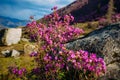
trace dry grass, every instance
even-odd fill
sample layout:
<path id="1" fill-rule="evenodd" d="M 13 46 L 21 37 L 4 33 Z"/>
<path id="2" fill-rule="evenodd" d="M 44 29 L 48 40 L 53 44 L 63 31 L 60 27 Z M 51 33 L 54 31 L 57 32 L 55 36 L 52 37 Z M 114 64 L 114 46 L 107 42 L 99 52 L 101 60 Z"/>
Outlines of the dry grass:
<path id="1" fill-rule="evenodd" d="M 3 74 L 7 74 L 8 72 L 8 67 L 11 66 L 16 66 L 17 64 L 17 67 L 23 67 L 27 69 L 29 71 L 34 68 L 35 64 L 34 59 L 28 56 L 22 56 L 24 55 L 20 56 L 20 57 L 16 59 L 11 57 L 7 58 L 0 58 L 0 75 Z"/>
<path id="2" fill-rule="evenodd" d="M 29 71 L 32 69 L 35 64 L 34 59 L 27 55 L 23 54 L 18 58 L 8 57 L 3 57 L 1 53 L 1 51 L 7 50 L 11 50 L 14 49 L 18 51 L 23 53 L 24 49 L 24 45 L 28 43 L 29 42 L 23 42 L 21 41 L 17 44 L 16 44 L 9 46 L 0 46 L 0 75 L 3 74 L 7 74 L 8 72 L 8 68 L 9 66 L 13 66 L 17 65 L 19 67 L 23 67 L 27 68 L 28 72 Z"/>
<path id="3" fill-rule="evenodd" d="M 83 36 L 97 29 L 98 27 L 98 22 L 96 21 L 97 22 L 92 22 L 80 23 L 74 24 L 74 26 L 82 29 L 86 32 L 82 34 Z"/>

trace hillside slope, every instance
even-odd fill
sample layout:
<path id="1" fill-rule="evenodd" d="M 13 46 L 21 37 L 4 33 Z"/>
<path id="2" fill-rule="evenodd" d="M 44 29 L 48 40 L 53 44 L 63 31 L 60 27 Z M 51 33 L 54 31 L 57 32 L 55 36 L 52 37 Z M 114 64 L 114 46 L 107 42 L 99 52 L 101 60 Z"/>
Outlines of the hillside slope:
<path id="1" fill-rule="evenodd" d="M 73 17 L 74 15 L 75 20 L 73 20 L 77 23 L 82 22 L 92 21 L 96 21 L 100 19 L 100 18 L 105 16 L 107 12 L 109 0 L 77 0 L 73 2 L 65 7 L 62 8 L 57 10 L 57 13 L 62 16 L 66 14 L 70 14 L 68 13 L 72 14 Z M 120 8 L 119 3 L 120 5 L 120 0 L 114 0 L 115 14 L 116 14 L 120 13 Z M 44 21 L 44 18 L 43 18 L 39 20 L 41 21 L 40 22 Z"/>
<path id="2" fill-rule="evenodd" d="M 67 6 L 58 10 L 58 13 L 61 15 L 69 14 L 70 13 L 75 17 L 75 21 L 78 22 L 82 22 L 87 21 L 96 20 L 100 17 L 104 16 L 106 13 L 108 8 L 108 4 L 109 0 L 79 0 L 75 1 Z M 116 9 L 115 8 L 115 13 L 120 13 L 120 8 L 119 3 L 120 5 L 120 0 L 114 0 L 114 4 Z"/>

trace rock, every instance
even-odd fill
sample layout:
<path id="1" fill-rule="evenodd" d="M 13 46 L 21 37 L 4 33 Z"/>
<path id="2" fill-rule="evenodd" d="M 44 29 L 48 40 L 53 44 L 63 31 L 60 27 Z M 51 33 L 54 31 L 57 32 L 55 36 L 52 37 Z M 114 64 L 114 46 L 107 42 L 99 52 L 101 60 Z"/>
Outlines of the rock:
<path id="1" fill-rule="evenodd" d="M 5 33 L 5 30 L 7 29 L 0 29 L 0 46 L 2 43 L 2 39 Z"/>
<path id="2" fill-rule="evenodd" d="M 9 56 L 16 58 L 20 56 L 20 52 L 18 52 L 18 51 L 13 49 L 12 51 L 8 50 L 2 51 L 0 52 L 4 55 L 3 56 L 7 57 L 11 57 Z"/>
<path id="3" fill-rule="evenodd" d="M 18 51 L 13 49 L 11 54 L 11 58 L 12 57 L 16 58 L 20 56 L 20 52 L 18 52 Z"/>
<path id="4" fill-rule="evenodd" d="M 117 24 L 111 24 L 113 25 L 106 26 L 100 29 L 96 30 L 81 38 L 71 42 L 67 43 L 66 46 L 68 49 L 77 50 L 81 50 L 79 49 L 90 51 L 88 52 L 96 53 L 98 57 L 100 57 L 104 58 L 105 61 L 107 66 L 107 70 L 108 70 L 106 74 L 106 76 L 102 76 L 106 79 L 99 79 L 102 80 L 120 80 L 120 77 L 117 75 L 120 74 L 120 23 L 115 23 Z M 107 76 L 111 76 L 110 78 Z M 116 65 L 118 66 L 115 66 Z M 113 76 L 114 75 L 116 76 Z"/>
<path id="5" fill-rule="evenodd" d="M 4 50 L 6 51 L 1 51 L 1 52 L 4 57 L 8 57 L 11 56 L 11 52 L 8 50 Z"/>
<path id="6" fill-rule="evenodd" d="M 107 74 L 106 75 L 99 78 L 99 80 L 120 80 L 120 63 L 116 62 L 115 63 L 109 64 L 107 67 Z"/>
<path id="7" fill-rule="evenodd" d="M 25 42 L 29 42 L 30 41 L 26 38 L 21 38 L 21 41 Z"/>
<path id="8" fill-rule="evenodd" d="M 2 43 L 5 45 L 9 45 L 16 44 L 20 41 L 22 34 L 22 29 L 20 28 L 8 28 L 10 29 L 6 29 L 5 32 L 4 37 L 2 39 Z"/>
<path id="9" fill-rule="evenodd" d="M 38 47 L 36 45 L 32 44 L 27 44 L 25 45 L 24 46 L 24 53 L 27 54 L 31 54 L 33 52 L 37 52 L 38 51 Z"/>

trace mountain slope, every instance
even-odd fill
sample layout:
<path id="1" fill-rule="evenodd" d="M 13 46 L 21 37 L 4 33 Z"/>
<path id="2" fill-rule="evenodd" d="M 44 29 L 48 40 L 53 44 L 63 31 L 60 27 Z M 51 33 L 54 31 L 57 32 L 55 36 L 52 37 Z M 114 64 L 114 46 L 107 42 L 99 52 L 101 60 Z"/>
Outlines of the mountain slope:
<path id="1" fill-rule="evenodd" d="M 69 14 L 70 13 L 75 17 L 75 21 L 78 22 L 82 22 L 87 21 L 96 20 L 100 17 L 104 16 L 106 14 L 108 7 L 109 0 L 79 0 L 75 1 L 67 6 L 63 8 L 58 10 L 58 13 L 61 15 Z M 116 13 L 120 13 L 120 8 L 119 3 L 120 5 L 120 0 L 114 0 L 114 4 L 116 9 L 115 11 Z"/>
<path id="2" fill-rule="evenodd" d="M 74 15 L 75 20 L 73 20 L 77 23 L 82 22 L 92 21 L 96 21 L 100 19 L 100 18 L 105 16 L 107 12 L 109 0 L 78 0 L 74 1 L 74 2 L 70 4 L 65 7 L 61 8 L 62 9 L 57 10 L 57 13 L 62 16 L 66 14 L 70 14 L 68 13 L 72 14 L 73 17 Z M 120 0 L 114 0 L 115 11 L 115 15 L 116 14 L 120 13 L 120 8 L 119 3 L 120 5 Z M 39 20 L 41 21 L 40 22 L 44 21 L 44 18 L 43 18 Z"/>
<path id="3" fill-rule="evenodd" d="M 11 28 L 21 26 L 25 26 L 28 21 L 26 20 L 21 20 L 13 18 L 6 17 L 2 16 L 0 16 L 0 27 L 10 27 Z"/>
<path id="4" fill-rule="evenodd" d="M 75 1 L 67 6 L 63 8 L 58 10 L 58 13 L 61 15 L 69 14 L 70 13 L 75 17 L 75 21 L 78 22 L 82 22 L 87 21 L 96 20 L 100 17 L 104 16 L 106 14 L 108 7 L 109 0 L 79 0 Z M 114 0 L 114 4 L 116 9 L 115 11 L 116 13 L 120 13 L 120 8 L 119 3 L 120 5 L 120 0 Z"/>

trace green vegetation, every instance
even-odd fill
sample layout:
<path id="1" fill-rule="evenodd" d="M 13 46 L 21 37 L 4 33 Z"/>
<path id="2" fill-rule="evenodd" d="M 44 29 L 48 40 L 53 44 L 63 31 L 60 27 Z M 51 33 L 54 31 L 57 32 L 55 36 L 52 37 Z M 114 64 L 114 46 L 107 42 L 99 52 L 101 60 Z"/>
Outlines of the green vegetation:
<path id="1" fill-rule="evenodd" d="M 10 50 L 14 49 L 21 52 L 22 55 L 21 56 L 17 58 L 9 57 L 3 57 L 1 53 L 0 54 L 0 80 L 11 80 L 12 79 L 12 77 L 8 71 L 8 67 L 12 66 L 16 66 L 16 64 L 18 68 L 25 67 L 27 70 L 29 74 L 29 70 L 30 72 L 36 65 L 35 60 L 34 62 L 34 58 L 30 57 L 28 54 L 24 54 L 23 50 L 24 52 L 24 45 L 27 44 L 31 44 L 31 43 L 23 41 L 21 41 L 17 44 L 16 44 L 9 46 L 0 46 L 0 52 L 6 50 Z M 16 79 L 14 80 L 18 80 L 20 79 Z M 11 79 L 7 79 L 10 78 L 11 78 Z"/>

